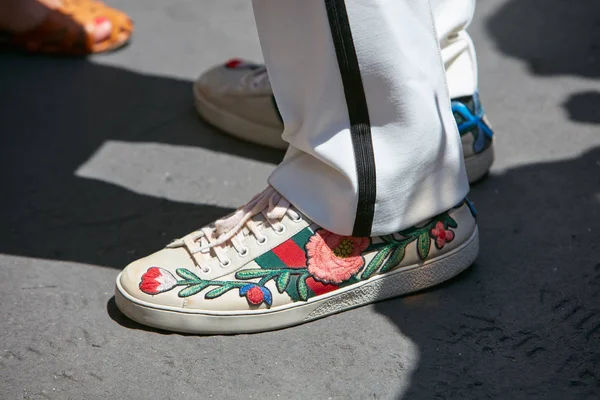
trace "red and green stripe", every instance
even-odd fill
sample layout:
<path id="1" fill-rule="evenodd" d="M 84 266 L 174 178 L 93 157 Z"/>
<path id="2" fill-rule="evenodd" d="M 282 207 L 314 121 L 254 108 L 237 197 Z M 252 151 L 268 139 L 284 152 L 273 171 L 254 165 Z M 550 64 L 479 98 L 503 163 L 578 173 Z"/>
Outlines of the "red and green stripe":
<path id="1" fill-rule="evenodd" d="M 256 258 L 255 261 L 261 268 L 275 269 L 284 268 L 296 269 L 294 268 L 306 268 L 307 264 L 305 245 L 314 233 L 311 229 L 307 227 L 292 237 L 266 253 Z"/>

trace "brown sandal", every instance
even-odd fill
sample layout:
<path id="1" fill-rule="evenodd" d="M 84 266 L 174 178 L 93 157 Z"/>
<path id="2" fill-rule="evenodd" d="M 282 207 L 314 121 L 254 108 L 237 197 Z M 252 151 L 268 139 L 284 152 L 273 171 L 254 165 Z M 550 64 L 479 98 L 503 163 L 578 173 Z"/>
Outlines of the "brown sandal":
<path id="1" fill-rule="evenodd" d="M 44 20 L 30 31 L 16 34 L 8 33 L 2 41 L 2 47 L 14 50 L 36 53 L 60 55 L 83 55 L 114 50 L 126 44 L 130 39 L 133 29 L 133 24 L 129 17 L 124 13 L 109 7 L 104 3 L 93 0 L 62 0 L 62 5 L 55 9 L 50 10 Z M 85 28 L 94 25 L 103 19 L 110 21 L 112 28 L 111 34 L 105 39 L 99 42 L 95 42 L 94 33 Z"/>

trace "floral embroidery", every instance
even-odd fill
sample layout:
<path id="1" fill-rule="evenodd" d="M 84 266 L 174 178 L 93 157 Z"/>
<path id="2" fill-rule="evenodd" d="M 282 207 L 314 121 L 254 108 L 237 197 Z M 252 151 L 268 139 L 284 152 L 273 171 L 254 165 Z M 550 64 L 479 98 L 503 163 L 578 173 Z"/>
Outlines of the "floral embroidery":
<path id="1" fill-rule="evenodd" d="M 444 247 L 447 242 L 451 242 L 454 238 L 454 232 L 451 230 L 446 230 L 444 224 L 441 222 L 437 222 L 436 227 L 431 230 L 431 234 L 435 239 L 436 248 L 440 249 Z"/>
<path id="2" fill-rule="evenodd" d="M 162 268 L 154 267 L 150 267 L 142 276 L 141 281 L 139 286 L 140 290 L 145 293 L 153 295 L 168 291 L 177 285 L 177 280 L 170 272 Z"/>
<path id="3" fill-rule="evenodd" d="M 163 268 L 151 267 L 143 275 L 139 286 L 141 291 L 154 296 L 178 287 L 183 287 L 177 294 L 183 298 L 192 296 L 204 291 L 204 298 L 208 300 L 217 298 L 232 290 L 237 290 L 240 297 L 244 297 L 250 306 L 272 305 L 273 298 L 271 290 L 266 285 L 270 282 L 280 294 L 286 293 L 293 301 L 305 301 L 309 299 L 370 278 L 376 274 L 389 271 L 397 267 L 405 257 L 406 249 L 409 244 L 415 243 L 418 256 L 423 261 L 429 256 L 432 240 L 438 250 L 454 239 L 455 233 L 449 228 L 458 228 L 457 222 L 447 213 L 442 213 L 425 224 L 407 229 L 394 235 L 382 236 L 374 242 L 369 238 L 358 238 L 337 235 L 324 229 L 319 229 L 315 232 L 310 228 L 306 228 L 284 242 L 254 260 L 258 268 L 238 270 L 234 280 L 207 280 L 199 277 L 188 269 L 180 268 L 175 271 L 179 279 Z M 371 252 L 375 254 L 365 266 L 364 252 Z"/>
<path id="4" fill-rule="evenodd" d="M 370 243 L 370 238 L 361 238 L 341 236 L 328 231 L 324 229 L 318 229 L 306 245 L 306 249 L 308 256 L 308 271 L 315 278 L 325 283 L 340 283 L 349 279 L 357 273 L 364 265 L 364 259 L 361 254 L 366 250 Z"/>

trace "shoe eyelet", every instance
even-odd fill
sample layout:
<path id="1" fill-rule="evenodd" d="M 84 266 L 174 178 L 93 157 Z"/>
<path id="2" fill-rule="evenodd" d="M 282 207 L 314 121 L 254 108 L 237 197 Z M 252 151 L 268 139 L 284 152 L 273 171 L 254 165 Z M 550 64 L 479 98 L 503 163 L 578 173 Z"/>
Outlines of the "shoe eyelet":
<path id="1" fill-rule="evenodd" d="M 267 236 L 263 236 L 262 240 L 257 240 L 257 243 L 262 246 L 266 244 L 268 240 L 268 237 Z"/>
<path id="2" fill-rule="evenodd" d="M 298 218 L 291 218 L 291 221 L 295 223 L 298 223 L 302 221 L 302 217 L 300 216 L 296 217 Z"/>
<path id="3" fill-rule="evenodd" d="M 220 262 L 221 267 L 225 268 L 226 267 L 230 266 L 232 261 L 230 260 L 232 259 L 228 259 L 223 262 Z"/>
<path id="4" fill-rule="evenodd" d="M 286 230 L 286 226 L 283 224 L 279 224 L 280 229 L 276 229 L 274 228 L 275 233 L 279 235 L 284 234 Z"/>
<path id="5" fill-rule="evenodd" d="M 243 257 L 247 256 L 249 252 L 249 249 L 246 247 L 244 247 L 241 252 L 238 252 L 238 256 Z"/>
<path id="6" fill-rule="evenodd" d="M 207 269 L 201 269 L 201 272 L 205 274 L 207 274 L 211 272 L 211 268 L 209 267 L 205 268 Z"/>

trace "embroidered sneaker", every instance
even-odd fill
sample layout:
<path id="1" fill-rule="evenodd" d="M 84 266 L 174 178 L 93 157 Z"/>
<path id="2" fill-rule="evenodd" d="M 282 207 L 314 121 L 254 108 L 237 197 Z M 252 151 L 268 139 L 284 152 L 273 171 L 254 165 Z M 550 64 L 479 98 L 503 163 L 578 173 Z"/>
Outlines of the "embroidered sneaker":
<path id="1" fill-rule="evenodd" d="M 287 144 L 281 137 L 283 130 L 283 124 L 273 96 L 266 69 L 264 66 L 241 60 L 233 59 L 222 65 L 212 68 L 200 76 L 194 85 L 194 92 L 196 109 L 206 121 L 223 131 L 244 140 L 279 149 L 285 149 Z M 492 138 L 494 133 L 484 115 L 484 111 L 479 100 L 479 95 L 452 99 L 452 107 L 462 140 L 468 178 L 471 183 L 483 177 L 492 165 L 494 158 Z"/>
<path id="2" fill-rule="evenodd" d="M 476 258 L 478 251 L 478 232 L 473 209 L 467 199 L 454 208 L 416 226 L 392 235 L 367 238 L 341 236 L 318 227 L 273 189 L 269 187 L 232 215 L 173 242 L 164 249 L 130 264 L 119 274 L 116 284 L 116 304 L 125 315 L 142 324 L 173 331 L 206 334 L 224 334 L 258 332 L 288 327 L 376 301 L 417 291 L 448 280 L 468 267 Z"/>

